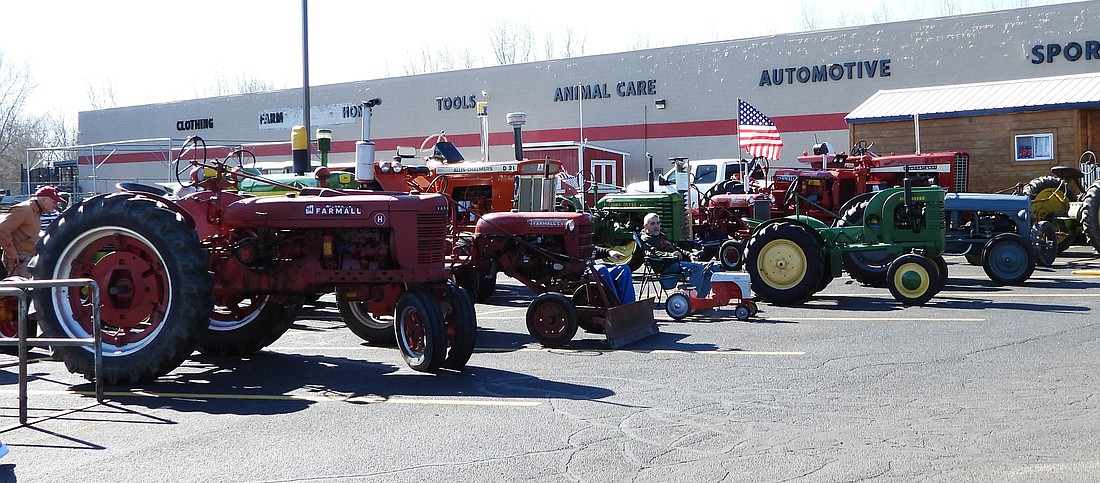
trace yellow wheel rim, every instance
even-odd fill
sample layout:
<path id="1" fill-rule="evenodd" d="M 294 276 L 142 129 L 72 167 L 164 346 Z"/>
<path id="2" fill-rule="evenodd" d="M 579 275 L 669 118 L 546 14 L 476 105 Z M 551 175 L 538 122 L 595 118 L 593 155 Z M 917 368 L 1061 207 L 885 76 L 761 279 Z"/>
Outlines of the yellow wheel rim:
<path id="1" fill-rule="evenodd" d="M 757 263 L 758 270 L 762 280 L 770 286 L 779 289 L 789 289 L 799 284 L 804 278 L 807 272 L 807 258 L 802 248 L 792 240 L 780 239 L 769 242 L 763 247 L 758 256 Z"/>
<path id="2" fill-rule="evenodd" d="M 1032 202 L 1032 215 L 1034 220 L 1047 220 L 1061 213 L 1067 213 L 1069 209 L 1069 200 L 1065 192 L 1056 188 L 1046 188 L 1039 192 L 1034 198 Z"/>
<path id="3" fill-rule="evenodd" d="M 928 271 L 924 267 L 917 263 L 905 263 L 895 272 L 892 284 L 899 294 L 908 299 L 915 299 L 925 294 L 930 288 L 930 283 L 931 277 Z"/>

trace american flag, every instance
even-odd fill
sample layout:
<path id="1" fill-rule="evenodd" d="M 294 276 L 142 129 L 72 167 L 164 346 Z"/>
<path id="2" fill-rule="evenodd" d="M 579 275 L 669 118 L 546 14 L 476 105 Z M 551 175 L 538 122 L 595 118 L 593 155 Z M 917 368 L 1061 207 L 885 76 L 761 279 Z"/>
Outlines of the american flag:
<path id="1" fill-rule="evenodd" d="M 769 159 L 778 160 L 783 143 L 777 129 L 772 121 L 752 106 L 738 98 L 738 121 L 739 147 L 745 148 L 748 153 L 754 157 L 763 157 Z"/>
<path id="2" fill-rule="evenodd" d="M 569 175 L 563 170 L 558 172 L 557 177 L 560 181 L 561 187 L 565 192 L 565 196 L 575 196 L 578 192 L 578 175 Z"/>

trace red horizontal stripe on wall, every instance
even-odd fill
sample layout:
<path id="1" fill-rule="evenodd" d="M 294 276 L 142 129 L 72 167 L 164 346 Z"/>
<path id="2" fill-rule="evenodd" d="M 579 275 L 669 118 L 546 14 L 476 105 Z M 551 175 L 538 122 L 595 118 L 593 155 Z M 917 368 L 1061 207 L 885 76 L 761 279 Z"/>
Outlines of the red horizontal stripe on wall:
<path id="1" fill-rule="evenodd" d="M 524 143 L 579 141 L 582 135 L 590 142 L 716 136 L 732 136 L 737 134 L 737 119 L 722 119 L 715 120 L 585 127 L 522 131 L 522 139 Z M 848 128 L 842 113 L 772 117 L 772 120 L 781 134 L 786 133 L 843 130 Z M 420 147 L 425 138 L 417 137 L 373 139 L 378 151 L 393 151 L 399 146 Z M 139 162 L 165 161 L 161 152 L 116 154 L 107 159 L 108 164 Z M 292 156 L 289 141 L 283 143 L 249 147 L 257 157 Z M 445 135 L 449 141 L 460 147 L 480 146 L 480 135 L 475 133 Z M 490 146 L 511 146 L 514 140 L 514 132 L 490 132 Z M 355 151 L 356 140 L 332 142 L 332 153 L 347 153 Z M 208 156 L 221 158 L 228 154 L 227 149 L 212 149 Z M 81 156 L 80 164 L 88 164 L 89 156 Z M 103 156 L 96 156 L 96 162 L 103 162 Z M 173 150 L 173 156 L 179 151 Z"/>

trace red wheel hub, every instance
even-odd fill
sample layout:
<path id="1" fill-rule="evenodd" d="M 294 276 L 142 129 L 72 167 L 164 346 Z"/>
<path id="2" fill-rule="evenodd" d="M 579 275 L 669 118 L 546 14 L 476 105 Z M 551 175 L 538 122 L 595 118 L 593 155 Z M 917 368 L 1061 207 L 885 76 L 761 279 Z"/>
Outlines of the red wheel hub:
<path id="1" fill-rule="evenodd" d="M 547 336 L 555 336 L 563 333 L 566 327 L 566 321 L 565 312 L 556 304 L 551 304 L 547 303 L 539 307 L 534 313 L 535 325 L 539 332 Z"/>
<path id="2" fill-rule="evenodd" d="M 100 259 L 92 269 L 91 277 L 101 285 L 101 318 L 113 326 L 124 328 L 130 328 L 149 319 L 161 302 L 159 282 L 151 266 L 141 257 L 129 252 L 113 252 Z"/>

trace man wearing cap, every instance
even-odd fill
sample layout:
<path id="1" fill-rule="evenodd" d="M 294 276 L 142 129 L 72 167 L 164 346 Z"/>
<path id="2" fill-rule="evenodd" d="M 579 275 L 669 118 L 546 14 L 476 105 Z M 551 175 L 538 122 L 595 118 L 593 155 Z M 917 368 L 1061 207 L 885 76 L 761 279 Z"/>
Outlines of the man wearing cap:
<path id="1" fill-rule="evenodd" d="M 0 219 L 0 249 L 3 253 L 3 262 L 9 276 L 32 277 L 27 269 L 27 263 L 34 254 L 41 229 L 41 216 L 57 209 L 59 205 L 65 201 L 55 186 L 41 186 L 30 199 L 12 206 L 9 212 Z"/>

